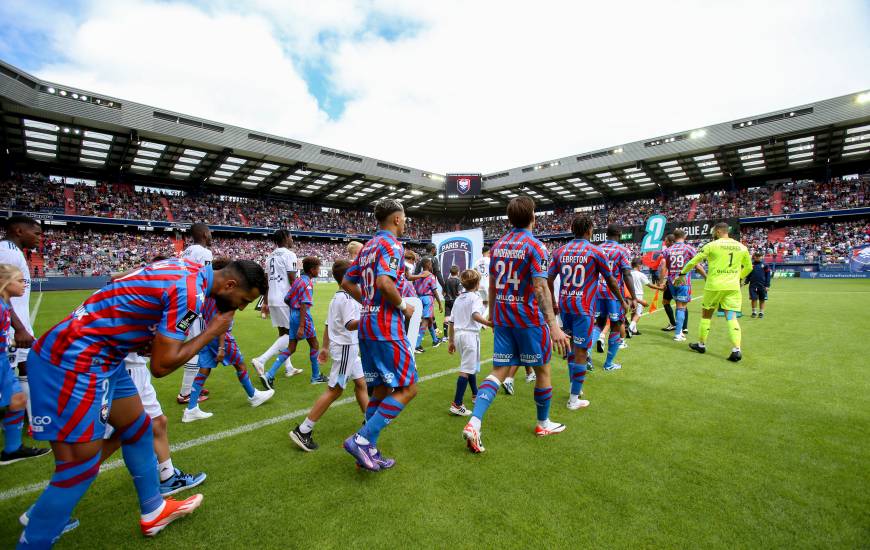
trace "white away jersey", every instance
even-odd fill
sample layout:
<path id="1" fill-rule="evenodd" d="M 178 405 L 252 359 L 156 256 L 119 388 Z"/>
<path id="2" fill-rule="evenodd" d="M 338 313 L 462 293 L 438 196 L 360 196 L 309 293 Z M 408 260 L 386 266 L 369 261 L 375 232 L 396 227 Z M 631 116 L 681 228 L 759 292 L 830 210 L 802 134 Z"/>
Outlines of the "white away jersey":
<path id="1" fill-rule="evenodd" d="M 345 327 L 349 322 L 360 319 L 360 304 L 344 291 L 340 291 L 335 294 L 330 303 L 328 313 L 326 325 L 328 328 L 330 341 L 338 345 L 358 345 L 358 330 L 349 330 Z"/>
<path id="2" fill-rule="evenodd" d="M 25 294 L 21 297 L 12 297 L 10 302 L 16 315 L 32 336 L 33 330 L 31 323 L 29 308 L 32 281 L 28 265 L 22 251 L 12 241 L 4 240 L 0 242 L 0 264 L 10 264 L 20 269 L 24 277 L 25 287 Z M 9 332 L 11 337 L 13 330 L 10 326 Z"/>
<path id="3" fill-rule="evenodd" d="M 451 313 L 451 320 L 455 331 L 472 331 L 479 332 L 481 325 L 472 319 L 473 313 L 477 313 L 484 317 L 486 316 L 486 309 L 478 292 L 473 292 L 463 291 L 455 301 Z"/>
<path id="4" fill-rule="evenodd" d="M 212 251 L 198 244 L 193 244 L 188 247 L 182 252 L 181 257 L 190 261 L 203 265 L 208 265 L 212 263 L 213 259 Z"/>
<path id="5" fill-rule="evenodd" d="M 642 299 L 644 291 L 644 286 L 650 283 L 650 279 L 642 271 L 636 270 L 631 270 L 631 278 L 634 291 L 637 298 Z"/>
<path id="6" fill-rule="evenodd" d="M 488 289 L 489 282 L 490 262 L 490 256 L 483 256 L 475 262 L 474 269 L 480 274 L 481 278 L 481 282 L 480 287 L 484 289 Z"/>
<path id="7" fill-rule="evenodd" d="M 283 247 L 274 250 L 268 257 L 266 263 L 266 268 L 269 278 L 269 283 L 268 302 L 269 306 L 285 306 L 284 298 L 289 290 L 290 284 L 287 275 L 288 272 L 298 272 L 297 262 L 298 263 L 296 254 L 292 251 Z"/>

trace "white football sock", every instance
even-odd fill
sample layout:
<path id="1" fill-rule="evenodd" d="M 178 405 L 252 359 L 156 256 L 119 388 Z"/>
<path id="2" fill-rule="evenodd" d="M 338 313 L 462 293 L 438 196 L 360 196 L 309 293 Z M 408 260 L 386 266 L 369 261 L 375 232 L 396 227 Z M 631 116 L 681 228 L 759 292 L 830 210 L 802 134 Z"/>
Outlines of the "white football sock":
<path id="1" fill-rule="evenodd" d="M 306 434 L 311 433 L 315 426 L 316 422 L 309 419 L 311 418 L 306 418 L 299 428 L 301 433 Z"/>
<path id="2" fill-rule="evenodd" d="M 161 483 L 171 478 L 174 474 L 174 467 L 171 458 L 166 461 L 158 464 L 159 478 Z"/>
<path id="3" fill-rule="evenodd" d="M 471 424 L 473 428 L 479 431 L 481 427 L 481 421 L 478 417 L 472 416 L 469 420 L 469 424 Z"/>
<path id="4" fill-rule="evenodd" d="M 19 376 L 18 378 L 22 391 L 26 398 L 26 412 L 28 420 L 28 424 L 32 426 L 32 414 L 30 392 L 28 377 L 26 376 Z"/>
<path id="5" fill-rule="evenodd" d="M 261 362 L 265 364 L 274 356 L 278 354 L 282 350 L 288 347 L 289 343 L 289 335 L 284 335 L 278 337 L 268 350 L 258 357 Z"/>
<path id="6" fill-rule="evenodd" d="M 190 394 L 193 382 L 199 370 L 198 365 L 185 365 L 183 369 L 183 376 L 181 385 L 179 395 L 186 396 Z"/>

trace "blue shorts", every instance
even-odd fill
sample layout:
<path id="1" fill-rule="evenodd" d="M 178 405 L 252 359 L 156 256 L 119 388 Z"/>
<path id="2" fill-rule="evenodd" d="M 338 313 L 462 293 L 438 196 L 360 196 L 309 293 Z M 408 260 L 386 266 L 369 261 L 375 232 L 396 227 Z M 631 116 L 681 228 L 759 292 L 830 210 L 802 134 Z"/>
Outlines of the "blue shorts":
<path id="1" fill-rule="evenodd" d="M 17 393 L 22 393 L 22 389 L 18 378 L 16 374 L 4 354 L 0 359 L 0 408 L 9 406 L 12 396 Z"/>
<path id="2" fill-rule="evenodd" d="M 434 301 L 432 296 L 424 295 L 419 297 L 423 305 L 422 315 L 422 319 L 429 319 L 434 317 L 434 309 L 433 307 Z"/>
<path id="3" fill-rule="evenodd" d="M 569 351 L 568 356 L 568 361 L 573 361 L 574 357 L 574 347 L 589 350 L 592 344 L 592 333 L 594 325 L 594 318 L 589 315 L 572 313 L 562 311 L 561 316 L 563 331 L 571 337 L 573 345 Z"/>
<path id="4" fill-rule="evenodd" d="M 382 385 L 394 388 L 405 387 L 417 382 L 418 378 L 414 356 L 406 340 L 387 341 L 383 340 L 371 340 L 359 338 L 359 347 L 363 370 L 367 385 L 371 387 Z"/>
<path id="5" fill-rule="evenodd" d="M 678 302 L 687 303 L 691 301 L 691 285 L 687 285 L 675 286 L 670 280 L 667 285 L 673 299 Z"/>
<path id="6" fill-rule="evenodd" d="M 606 298 L 598 298 L 596 308 L 595 318 L 606 317 L 615 323 L 623 320 L 625 313 L 619 300 Z"/>
<path id="7" fill-rule="evenodd" d="M 545 324 L 540 326 L 531 326 L 526 328 L 498 326 L 493 327 L 494 338 L 493 366 L 497 368 L 518 365 L 522 366 L 537 367 L 546 365 L 550 362 L 552 350 L 549 327 Z"/>
<path id="8" fill-rule="evenodd" d="M 234 366 L 238 366 L 242 364 L 244 360 L 242 355 L 235 340 L 226 338 L 224 348 L 224 357 L 221 364 Z M 197 364 L 199 368 L 211 369 L 219 366 L 217 362 L 217 347 L 212 345 L 208 345 L 199 352 Z"/>
<path id="9" fill-rule="evenodd" d="M 753 284 L 749 284 L 749 295 L 751 300 L 756 300 L 767 301 L 767 289 L 763 285 Z"/>
<path id="10" fill-rule="evenodd" d="M 54 366 L 35 353 L 30 353 L 27 363 L 29 381 L 32 389 L 31 398 L 33 418 L 32 428 L 34 439 L 72 443 L 86 442 L 104 438 L 112 401 L 138 395 L 138 391 L 122 362 L 112 372 L 96 374 L 91 372 L 80 373 Z"/>
<path id="11" fill-rule="evenodd" d="M 296 336 L 298 332 L 301 320 L 300 309 L 290 308 L 289 319 L 289 336 L 291 340 L 298 340 Z M 316 337 L 316 332 L 310 310 L 305 314 L 303 336 L 301 339 L 307 340 L 307 339 Z"/>

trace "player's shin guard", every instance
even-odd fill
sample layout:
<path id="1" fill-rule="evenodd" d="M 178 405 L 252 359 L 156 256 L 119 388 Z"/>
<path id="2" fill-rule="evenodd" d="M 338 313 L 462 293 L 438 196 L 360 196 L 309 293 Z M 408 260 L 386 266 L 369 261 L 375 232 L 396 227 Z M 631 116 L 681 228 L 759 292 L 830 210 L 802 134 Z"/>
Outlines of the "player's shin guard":
<path id="1" fill-rule="evenodd" d="M 619 350 L 622 340 L 618 332 L 619 331 L 613 331 L 609 334 L 607 353 L 603 368 L 606 369 L 612 365 Z"/>
<path id="2" fill-rule="evenodd" d="M 22 432 L 25 414 L 25 410 L 7 410 L 3 418 L 4 442 L 4 446 L 3 450 L 8 453 L 14 452 L 20 448 L 22 444 Z"/>
<path id="3" fill-rule="evenodd" d="M 673 307 L 669 304 L 664 304 L 664 308 L 668 318 L 671 325 L 676 325 L 675 315 L 674 314 Z"/>
<path id="4" fill-rule="evenodd" d="M 198 407 L 198 400 L 209 374 L 203 374 L 198 372 L 191 387 L 189 401 L 187 405 L 187 409 L 193 409 Z"/>
<path id="5" fill-rule="evenodd" d="M 381 432 L 387 425 L 401 413 L 404 408 L 402 403 L 390 396 L 388 396 L 381 401 L 376 414 L 359 430 L 358 434 L 369 441 L 372 445 L 376 445 Z"/>
<path id="6" fill-rule="evenodd" d="M 468 378 L 460 375 L 457 379 L 456 390 L 453 403 L 456 405 L 461 405 L 463 402 L 465 392 L 467 388 L 468 382 Z"/>
<path id="7" fill-rule="evenodd" d="M 311 349 L 309 353 L 309 357 L 311 368 L 311 373 L 312 379 L 318 378 L 320 377 L 320 373 L 318 357 L 318 349 Z"/>
<path id="8" fill-rule="evenodd" d="M 537 411 L 537 421 L 542 422 L 548 420 L 552 394 L 552 387 L 546 387 L 540 388 L 536 387 L 534 390 L 534 399 Z"/>
<path id="9" fill-rule="evenodd" d="M 247 369 L 243 368 L 236 371 L 237 378 L 243 387 L 248 397 L 253 397 L 255 392 L 253 385 L 248 374 Z"/>
<path id="10" fill-rule="evenodd" d="M 157 469 L 157 460 L 153 447 L 153 435 L 150 417 L 143 411 L 137 419 L 129 425 L 121 430 L 122 453 L 126 466 L 132 477 L 139 498 L 140 510 L 143 515 L 151 513 L 158 509 L 163 503 L 163 498 L 160 493 Z"/>
<path id="11" fill-rule="evenodd" d="M 468 376 L 468 384 L 472 394 L 475 399 L 478 394 L 478 388 L 476 374 L 472 374 Z"/>
<path id="12" fill-rule="evenodd" d="M 370 398 L 366 409 L 365 417 L 366 423 L 374 416 L 378 409 L 382 401 L 377 399 L 373 398 Z"/>
<path id="13" fill-rule="evenodd" d="M 699 323 L 699 334 L 698 339 L 701 344 L 706 344 L 707 338 L 709 334 L 712 319 L 706 319 L 702 318 Z"/>
<path id="14" fill-rule="evenodd" d="M 183 368 L 183 376 L 179 394 L 183 396 L 186 396 L 190 394 L 193 383 L 199 370 L 198 365 L 185 365 Z"/>
<path id="15" fill-rule="evenodd" d="M 574 362 L 568 364 L 570 380 L 570 394 L 573 396 L 579 396 L 582 392 L 583 383 L 584 383 L 587 370 L 587 365 L 584 363 L 572 363 Z"/>
<path id="16" fill-rule="evenodd" d="M 675 327 L 675 334 L 678 335 L 682 334 L 682 332 L 686 319 L 686 310 L 677 308 L 675 316 L 676 320 Z"/>
<path id="17" fill-rule="evenodd" d="M 284 335 L 278 337 L 268 350 L 261 355 L 258 359 L 265 364 L 268 361 L 282 350 L 287 349 L 289 345 L 289 335 Z"/>
<path id="18" fill-rule="evenodd" d="M 55 470 L 48 485 L 30 511 L 28 524 L 18 543 L 18 548 L 49 548 L 61 534 L 74 509 L 97 475 L 100 464 L 100 452 L 90 458 L 82 461 L 69 461 L 55 460 Z M 152 470 L 152 474 L 156 477 L 156 470 Z"/>
<path id="19" fill-rule="evenodd" d="M 481 383 L 475 403 L 472 416 L 482 420 L 486 412 L 498 393 L 500 382 L 495 376 L 490 375 Z"/>
<path id="20" fill-rule="evenodd" d="M 729 338 L 733 348 L 740 348 L 741 346 L 742 331 L 735 311 L 726 311 L 726 317 L 728 328 Z"/>

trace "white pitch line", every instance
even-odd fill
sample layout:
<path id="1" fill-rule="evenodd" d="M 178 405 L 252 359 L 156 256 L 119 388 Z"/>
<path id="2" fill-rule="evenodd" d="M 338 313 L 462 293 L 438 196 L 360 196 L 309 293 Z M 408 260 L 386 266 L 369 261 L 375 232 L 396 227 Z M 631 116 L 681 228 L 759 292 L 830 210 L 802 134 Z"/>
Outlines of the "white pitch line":
<path id="1" fill-rule="evenodd" d="M 305 416 L 310 412 L 312 408 L 306 408 L 248 424 L 196 438 L 176 444 L 170 446 L 171 452 L 176 452 L 247 433 L 278 423 Z M 0 502 L 42 490 L 48 485 L 48 481 L 44 481 L 23 486 L 13 488 L 0 492 Z M 458 372 L 458 368 L 453 368 L 419 377 L 419 383 L 438 378 Z M 123 459 L 117 459 L 101 465 L 100 472 L 104 472 L 116 469 L 123 465 Z M 340 406 L 355 402 L 355 397 L 348 397 L 334 402 L 332 406 Z M 482 364 L 492 362 L 492 357 L 481 361 Z"/>
<path id="2" fill-rule="evenodd" d="M 33 308 L 31 316 L 31 326 L 35 324 L 38 313 L 43 299 L 44 293 L 40 291 L 38 298 L 34 307 Z"/>

